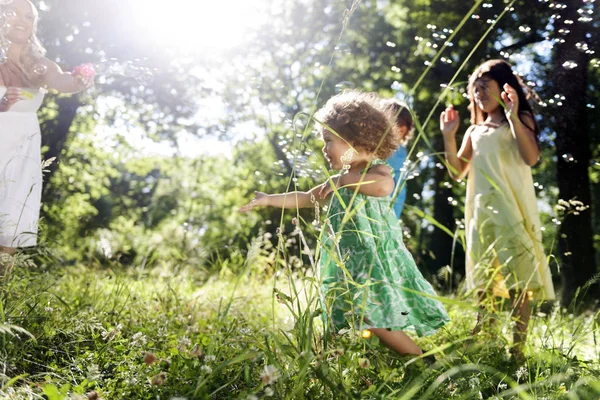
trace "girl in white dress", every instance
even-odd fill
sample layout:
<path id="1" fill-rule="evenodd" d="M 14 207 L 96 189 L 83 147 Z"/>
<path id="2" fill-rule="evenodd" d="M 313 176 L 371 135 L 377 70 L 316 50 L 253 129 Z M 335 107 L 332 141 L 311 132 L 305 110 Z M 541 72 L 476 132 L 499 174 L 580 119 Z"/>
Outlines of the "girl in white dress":
<path id="1" fill-rule="evenodd" d="M 76 93 L 90 88 L 93 84 L 93 76 L 85 76 L 63 72 L 57 64 L 45 57 L 45 50 L 36 36 L 38 12 L 34 5 L 28 0 L 14 0 L 8 4 L 0 5 L 0 14 L 5 22 L 0 33 L 0 40 L 10 45 L 0 48 L 0 244 L 0 253 L 12 253 L 16 248 L 36 246 L 42 184 L 41 157 L 41 133 L 36 113 L 42 103 L 46 87 L 65 93 Z"/>

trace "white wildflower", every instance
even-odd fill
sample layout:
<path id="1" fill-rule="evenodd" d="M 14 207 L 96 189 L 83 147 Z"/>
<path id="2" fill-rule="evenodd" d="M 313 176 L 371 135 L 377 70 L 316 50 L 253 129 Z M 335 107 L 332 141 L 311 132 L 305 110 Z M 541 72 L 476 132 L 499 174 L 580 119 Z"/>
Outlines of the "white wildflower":
<path id="1" fill-rule="evenodd" d="M 113 328 L 108 331 L 105 330 L 101 335 L 103 339 L 107 341 L 111 341 L 121 334 L 122 324 L 118 324 L 117 326 Z"/>
<path id="2" fill-rule="evenodd" d="M 179 341 L 177 348 L 180 352 L 187 350 L 187 349 L 191 344 L 191 343 L 190 339 L 184 336 Z"/>
<path id="3" fill-rule="evenodd" d="M 101 373 L 98 365 L 96 364 L 92 364 L 87 367 L 87 374 L 86 379 L 90 381 L 97 381 L 102 378 L 102 373 Z"/>
<path id="4" fill-rule="evenodd" d="M 274 395 L 274 391 L 271 387 L 267 387 L 266 389 L 265 387 L 264 393 L 266 397 L 270 397 Z"/>
<path id="5" fill-rule="evenodd" d="M 202 365 L 204 366 L 201 366 L 200 371 L 207 374 L 211 374 L 212 372 L 212 368 L 206 365 Z"/>
<path id="6" fill-rule="evenodd" d="M 147 339 L 145 335 L 141 332 L 137 332 L 132 336 L 131 345 L 131 346 L 135 347 L 139 347 L 143 346 L 147 343 Z"/>
<path id="7" fill-rule="evenodd" d="M 279 372 L 277 368 L 275 366 L 271 365 L 266 365 L 264 370 L 265 371 L 260 374 L 260 377 L 262 381 L 265 385 L 269 385 L 275 382 L 279 379 Z"/>
<path id="8" fill-rule="evenodd" d="M 527 368 L 525 366 L 521 366 L 516 372 L 516 376 L 517 380 L 519 380 L 527 376 L 528 374 Z"/>

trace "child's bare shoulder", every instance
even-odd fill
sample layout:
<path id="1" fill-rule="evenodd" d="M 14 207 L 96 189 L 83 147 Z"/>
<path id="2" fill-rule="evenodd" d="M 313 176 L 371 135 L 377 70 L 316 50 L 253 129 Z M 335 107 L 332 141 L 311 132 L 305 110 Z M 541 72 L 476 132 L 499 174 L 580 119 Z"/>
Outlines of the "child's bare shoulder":
<path id="1" fill-rule="evenodd" d="M 390 165 L 386 164 L 377 164 L 370 167 L 369 172 L 384 175 L 390 175 L 391 177 L 391 172 L 392 168 Z"/>

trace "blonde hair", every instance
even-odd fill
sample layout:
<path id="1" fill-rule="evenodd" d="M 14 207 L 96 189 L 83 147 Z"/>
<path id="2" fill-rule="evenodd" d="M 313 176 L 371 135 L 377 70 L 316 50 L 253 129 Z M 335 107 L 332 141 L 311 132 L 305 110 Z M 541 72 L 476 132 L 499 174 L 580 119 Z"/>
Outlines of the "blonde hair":
<path id="1" fill-rule="evenodd" d="M 41 59 L 45 58 L 46 50 L 37 35 L 39 16 L 39 11 L 30 0 L 23 0 L 29 4 L 34 14 L 32 33 L 28 41 L 24 46 L 20 61 L 22 69 L 26 76 L 24 77 L 29 81 L 39 85 L 40 78 L 36 76 L 32 77 L 31 73 L 34 67 Z M 3 16 L 6 10 L 11 6 L 12 2 L 7 4 L 0 4 L 0 16 Z M 0 37 L 5 40 L 7 40 L 6 36 L 4 32 L 0 32 Z"/>

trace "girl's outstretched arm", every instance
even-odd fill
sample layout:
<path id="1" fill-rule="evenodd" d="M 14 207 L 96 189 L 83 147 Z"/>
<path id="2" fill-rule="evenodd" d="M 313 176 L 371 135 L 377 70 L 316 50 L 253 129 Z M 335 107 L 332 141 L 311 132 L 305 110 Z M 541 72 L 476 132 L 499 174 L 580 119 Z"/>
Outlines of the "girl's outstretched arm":
<path id="1" fill-rule="evenodd" d="M 457 151 L 456 140 L 456 133 L 458 129 L 459 121 L 459 116 L 457 111 L 450 105 L 440 116 L 440 128 L 443 134 L 444 139 L 445 157 L 447 162 L 450 175 L 455 181 L 463 178 L 468 174 L 470 161 L 472 157 L 472 144 L 470 136 L 471 128 L 466 131 L 460 150 Z"/>
<path id="2" fill-rule="evenodd" d="M 387 197 L 393 192 L 395 184 L 389 167 L 385 165 L 374 165 L 369 169 L 367 173 L 357 173 L 349 172 L 342 175 L 331 176 L 331 180 L 324 183 L 318 187 L 318 199 L 326 199 L 333 191 L 331 181 L 339 188 L 345 187 L 354 190 L 358 187 L 358 192 L 368 196 L 377 197 Z"/>
<path id="3" fill-rule="evenodd" d="M 301 192 L 297 191 L 271 195 L 256 191 L 255 194 L 255 198 L 248 204 L 240 208 L 239 212 L 246 212 L 251 210 L 256 207 L 273 207 L 287 209 L 306 208 L 310 208 L 314 207 L 314 202 L 319 200 L 319 203 L 323 204 L 317 197 L 317 190 L 321 187 L 319 186 L 307 192 Z"/>
<path id="4" fill-rule="evenodd" d="M 71 94 L 81 92 L 86 90 L 93 86 L 94 82 L 94 77 L 74 76 L 70 72 L 65 72 L 54 62 L 48 59 L 44 59 L 41 63 L 47 68 L 46 77 L 46 82 L 47 86 L 58 91 L 58 92 Z"/>

